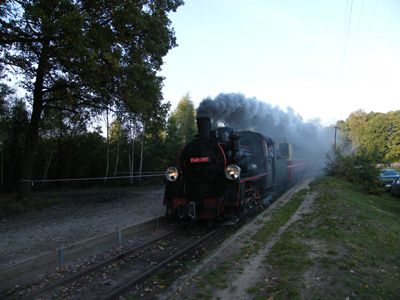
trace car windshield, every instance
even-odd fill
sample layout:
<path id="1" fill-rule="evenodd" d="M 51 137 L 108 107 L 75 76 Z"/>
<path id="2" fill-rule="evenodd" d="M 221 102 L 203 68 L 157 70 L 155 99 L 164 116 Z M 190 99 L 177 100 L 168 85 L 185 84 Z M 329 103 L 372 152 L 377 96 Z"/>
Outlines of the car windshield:
<path id="1" fill-rule="evenodd" d="M 387 176 L 397 176 L 398 174 L 399 173 L 394 170 L 385 170 L 380 174 Z"/>

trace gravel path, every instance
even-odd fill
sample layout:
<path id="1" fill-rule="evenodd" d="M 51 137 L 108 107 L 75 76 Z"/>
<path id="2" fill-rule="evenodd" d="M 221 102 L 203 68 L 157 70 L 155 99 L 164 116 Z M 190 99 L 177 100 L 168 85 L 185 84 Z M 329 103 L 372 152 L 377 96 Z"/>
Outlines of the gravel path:
<path id="1" fill-rule="evenodd" d="M 253 284 L 260 281 L 263 276 L 263 263 L 277 241 L 289 226 L 301 219 L 301 215 L 311 213 L 311 207 L 317 194 L 308 194 L 300 206 L 287 222 L 286 224 L 279 228 L 276 234 L 272 236 L 262 249 L 254 256 L 250 259 L 244 267 L 244 269 L 230 284 L 230 288 L 216 292 L 215 298 L 223 300 L 236 299 L 247 299 L 251 298 L 247 291 L 255 285 Z"/>
<path id="2" fill-rule="evenodd" d="M 55 206 L 49 209 L 38 211 L 12 218 L 5 218 L 0 221 L 0 267 L 20 262 L 45 252 L 55 250 L 62 245 L 66 246 L 84 239 L 109 232 L 128 226 L 144 222 L 164 214 L 165 210 L 162 203 L 163 187 L 150 188 L 113 192 L 112 190 L 92 192 L 87 192 L 78 201 L 74 200 L 72 204 Z"/>

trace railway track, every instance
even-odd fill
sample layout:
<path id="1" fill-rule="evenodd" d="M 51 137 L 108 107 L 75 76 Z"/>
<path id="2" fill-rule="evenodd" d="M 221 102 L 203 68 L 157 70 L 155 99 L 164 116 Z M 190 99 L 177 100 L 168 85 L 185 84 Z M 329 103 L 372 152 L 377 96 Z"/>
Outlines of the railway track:
<path id="1" fill-rule="evenodd" d="M 167 256 L 152 267 L 132 278 L 127 280 L 120 285 L 116 287 L 106 295 L 105 295 L 104 299 L 118 299 L 118 297 L 124 295 L 136 286 L 144 281 L 168 264 L 178 259 L 191 251 L 201 244 L 215 235 L 222 228 L 220 227 L 203 234 L 194 240 L 189 242 L 185 247 L 175 253 L 171 255 Z"/>
<path id="2" fill-rule="evenodd" d="M 146 285 L 142 285 L 145 281 L 164 268 L 160 273 L 169 274 L 168 269 L 174 268 L 174 264 L 181 263 L 183 256 L 192 257 L 191 251 L 212 240 L 218 240 L 222 242 L 226 236 L 221 239 L 227 232 L 220 229 L 233 227 L 229 226 L 220 226 L 215 229 L 211 230 L 202 226 L 190 226 L 185 229 L 179 227 L 167 227 L 159 234 L 149 239 L 142 244 L 125 250 L 116 255 L 103 260 L 65 278 L 46 283 L 41 289 L 33 288 L 22 294 L 18 293 L 3 294 L 0 298 L 45 299 L 84 299 L 88 298 L 105 299 L 117 299 L 121 296 L 141 293 Z M 237 223 L 235 231 L 247 222 L 243 219 Z M 247 220 L 255 215 L 255 210 L 253 213 L 247 216 Z M 213 238 L 219 232 L 224 232 L 219 237 Z M 289 190 L 295 190 L 298 185 Z"/>
<path id="3" fill-rule="evenodd" d="M 160 236 L 154 238 L 139 246 L 128 249 L 125 251 L 89 267 L 66 278 L 54 282 L 41 289 L 34 292 L 25 294 L 21 299 L 74 299 L 78 298 L 83 299 L 89 298 L 104 299 L 115 299 L 119 296 L 125 294 L 150 277 L 169 263 L 177 260 L 216 234 L 221 227 L 211 230 L 197 227 L 183 230 L 181 228 L 170 231 Z M 6 298 L 21 298 L 20 296 L 10 294 Z"/>
<path id="4" fill-rule="evenodd" d="M 168 231 L 160 236 L 156 236 L 143 244 L 127 249 L 123 252 L 88 267 L 68 277 L 57 280 L 44 288 L 39 290 L 32 293 L 27 294 L 23 299 L 41 298 L 41 296 L 48 294 L 72 283 L 99 270 L 103 267 L 113 263 L 115 261 L 122 259 L 127 256 L 131 255 L 155 243 L 160 240 L 169 236 L 174 232 L 172 231 Z"/>

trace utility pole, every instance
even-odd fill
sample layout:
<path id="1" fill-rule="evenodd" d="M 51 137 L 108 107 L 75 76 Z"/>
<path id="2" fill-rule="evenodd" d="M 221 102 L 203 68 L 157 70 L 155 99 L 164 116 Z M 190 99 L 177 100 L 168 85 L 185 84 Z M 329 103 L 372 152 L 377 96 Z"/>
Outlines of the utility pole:
<path id="1" fill-rule="evenodd" d="M 335 125 L 333 128 L 334 128 L 334 142 L 333 149 L 336 154 L 336 144 L 337 132 L 338 126 Z"/>
<path id="2" fill-rule="evenodd" d="M 333 125 L 330 127 L 334 129 L 334 135 L 333 150 L 333 158 L 336 159 L 336 147 L 337 141 L 336 143 L 337 137 L 337 129 L 340 128 L 336 125 Z"/>

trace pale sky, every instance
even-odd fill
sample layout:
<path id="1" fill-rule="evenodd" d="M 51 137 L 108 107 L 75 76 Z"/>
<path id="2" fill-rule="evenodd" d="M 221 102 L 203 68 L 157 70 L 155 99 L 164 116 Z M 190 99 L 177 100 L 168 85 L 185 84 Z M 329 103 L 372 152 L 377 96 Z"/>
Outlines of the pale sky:
<path id="1" fill-rule="evenodd" d="M 290 106 L 306 120 L 319 118 L 325 126 L 345 118 L 356 109 L 385 112 L 400 109 L 400 0 L 251 0 L 247 1 L 231 0 L 185 0 L 185 5 L 179 8 L 177 12 L 170 15 L 179 46 L 171 50 L 165 58 L 161 75 L 165 77 L 163 92 L 164 98 L 172 103 L 174 108 L 184 94 L 189 93 L 196 107 L 206 96 L 214 97 L 220 93 L 238 92 L 284 108 Z"/>

